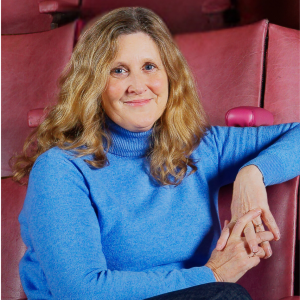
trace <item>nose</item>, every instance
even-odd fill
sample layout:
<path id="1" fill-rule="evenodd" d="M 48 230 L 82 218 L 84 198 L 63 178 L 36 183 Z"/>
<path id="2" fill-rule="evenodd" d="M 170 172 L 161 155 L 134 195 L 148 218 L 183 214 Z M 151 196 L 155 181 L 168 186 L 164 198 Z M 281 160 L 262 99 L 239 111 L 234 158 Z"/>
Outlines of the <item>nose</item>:
<path id="1" fill-rule="evenodd" d="M 133 94 L 143 94 L 147 89 L 146 81 L 142 74 L 130 74 L 131 79 L 128 88 L 128 93 Z"/>

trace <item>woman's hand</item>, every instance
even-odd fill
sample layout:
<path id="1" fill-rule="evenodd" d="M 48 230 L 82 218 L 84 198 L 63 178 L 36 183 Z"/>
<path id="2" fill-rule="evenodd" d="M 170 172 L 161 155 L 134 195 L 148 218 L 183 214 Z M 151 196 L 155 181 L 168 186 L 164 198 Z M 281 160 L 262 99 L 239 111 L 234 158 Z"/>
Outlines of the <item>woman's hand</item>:
<path id="1" fill-rule="evenodd" d="M 251 253 L 245 238 L 242 235 L 244 229 L 247 224 L 252 221 L 260 215 L 261 211 L 262 210 L 256 209 L 249 212 L 239 219 L 237 221 L 233 227 L 230 235 L 230 229 L 226 224 L 222 232 L 228 232 L 230 236 L 228 240 L 225 248 L 221 251 L 214 249 L 210 258 L 206 265 L 208 267 L 212 270 L 217 281 L 226 282 L 235 282 L 239 279 L 250 269 L 259 264 L 261 258 L 265 256 L 264 250 L 258 246 L 258 250 L 255 254 Z M 264 241 L 271 241 L 274 237 L 272 233 L 267 231 L 256 233 L 256 240 L 259 244 Z"/>
<path id="2" fill-rule="evenodd" d="M 265 230 L 261 220 L 266 224 L 269 230 L 274 234 L 275 240 L 279 240 L 280 236 L 279 229 L 273 216 L 269 208 L 266 190 L 260 170 L 254 165 L 250 165 L 240 170 L 234 183 L 233 193 L 233 197 L 231 205 L 231 213 L 232 217 L 230 222 L 229 227 L 237 221 L 242 216 L 249 211 L 259 207 L 262 211 L 262 214 L 244 227 L 244 234 L 247 242 L 252 252 L 256 254 L 259 248 L 256 238 L 256 232 L 261 232 Z M 216 247 L 219 250 L 223 249 L 229 236 L 229 232 L 222 232 Z M 264 258 L 268 258 L 272 255 L 272 251 L 269 242 L 265 242 L 261 244 L 261 246 L 266 254 Z"/>

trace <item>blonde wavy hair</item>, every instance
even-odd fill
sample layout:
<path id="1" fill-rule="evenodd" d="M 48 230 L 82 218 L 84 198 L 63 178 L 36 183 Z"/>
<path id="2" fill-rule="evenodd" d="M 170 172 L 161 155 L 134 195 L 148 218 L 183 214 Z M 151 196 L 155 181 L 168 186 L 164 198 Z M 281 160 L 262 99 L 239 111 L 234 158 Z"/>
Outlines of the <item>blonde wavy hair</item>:
<path id="1" fill-rule="evenodd" d="M 118 51 L 118 39 L 120 35 L 142 32 L 150 36 L 158 47 L 169 80 L 169 96 L 165 110 L 161 117 L 155 122 L 152 133 L 152 140 L 147 157 L 150 164 L 150 173 L 161 185 L 179 185 L 187 174 L 188 165 L 191 169 L 190 175 L 197 170 L 195 162 L 190 156 L 200 142 L 209 126 L 208 121 L 197 94 L 194 78 L 183 56 L 176 46 L 168 29 L 164 23 L 155 13 L 148 9 L 139 7 L 118 8 L 103 16 L 83 34 L 75 48 L 71 58 L 59 80 L 60 91 L 58 95 L 58 102 L 49 112 L 45 120 L 32 133 L 27 139 L 24 145 L 22 154 L 14 158 L 13 167 L 13 179 L 19 181 L 25 176 L 29 174 L 37 157 L 49 149 L 56 146 L 66 150 L 76 150 L 76 156 L 83 156 L 93 153 L 93 159 L 85 162 L 96 168 L 104 168 L 108 162 L 106 154 L 111 144 L 109 131 L 104 130 L 105 114 L 101 105 L 101 96 L 107 85 L 111 64 Z"/>

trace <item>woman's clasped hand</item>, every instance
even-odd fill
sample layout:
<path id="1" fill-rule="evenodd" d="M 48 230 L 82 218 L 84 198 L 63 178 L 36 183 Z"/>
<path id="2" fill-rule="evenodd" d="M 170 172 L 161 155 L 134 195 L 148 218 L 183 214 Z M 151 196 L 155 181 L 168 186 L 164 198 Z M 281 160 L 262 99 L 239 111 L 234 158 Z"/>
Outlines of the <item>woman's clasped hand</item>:
<path id="1" fill-rule="evenodd" d="M 261 209 L 255 209 L 250 211 L 236 221 L 236 222 L 232 228 L 226 220 L 222 233 L 229 236 L 229 237 L 225 246 L 222 250 L 214 250 L 209 260 L 206 264 L 213 272 L 217 281 L 222 282 L 236 282 L 249 270 L 259 264 L 261 258 L 265 258 L 265 252 L 262 247 L 258 247 L 258 251 L 254 253 L 251 251 L 245 237 L 242 237 L 245 226 L 261 215 Z M 270 241 L 274 239 L 274 235 L 268 231 L 256 232 L 256 241 L 258 244 L 266 241 Z"/>
<path id="2" fill-rule="evenodd" d="M 240 170 L 235 179 L 233 189 L 233 194 L 231 206 L 231 220 L 228 226 L 232 227 L 238 219 L 250 210 L 253 210 L 257 208 L 261 209 L 262 213 L 244 226 L 243 231 L 247 242 L 252 252 L 257 254 L 260 249 L 256 237 L 258 232 L 262 232 L 265 230 L 262 220 L 266 224 L 268 228 L 273 234 L 276 241 L 280 239 L 280 232 L 275 220 L 270 210 L 265 186 L 263 181 L 263 177 L 259 169 L 254 165 L 249 165 Z M 223 249 L 229 236 L 229 231 L 223 231 L 218 242 L 217 247 L 218 251 Z M 260 245 L 263 249 L 265 254 L 264 258 L 269 258 L 272 254 L 270 243 L 266 241 Z"/>

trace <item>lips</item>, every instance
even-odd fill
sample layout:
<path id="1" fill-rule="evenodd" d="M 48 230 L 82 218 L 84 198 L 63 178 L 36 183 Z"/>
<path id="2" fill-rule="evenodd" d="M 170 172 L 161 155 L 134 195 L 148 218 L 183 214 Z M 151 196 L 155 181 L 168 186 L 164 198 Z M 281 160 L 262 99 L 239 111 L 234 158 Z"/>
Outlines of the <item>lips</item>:
<path id="1" fill-rule="evenodd" d="M 150 99 L 138 99 L 136 100 L 129 101 L 123 102 L 127 105 L 134 106 L 142 106 L 147 104 L 152 100 Z"/>

